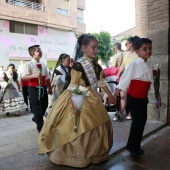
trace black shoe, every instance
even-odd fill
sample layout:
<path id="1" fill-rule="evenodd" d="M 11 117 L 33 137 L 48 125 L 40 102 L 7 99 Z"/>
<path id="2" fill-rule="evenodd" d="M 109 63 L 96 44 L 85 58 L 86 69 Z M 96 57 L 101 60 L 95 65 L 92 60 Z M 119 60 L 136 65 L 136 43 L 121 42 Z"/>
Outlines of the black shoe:
<path id="1" fill-rule="evenodd" d="M 121 114 L 119 113 L 118 112 L 117 117 L 117 118 L 120 123 L 123 119 Z"/>
<path id="2" fill-rule="evenodd" d="M 134 151 L 130 149 L 127 147 L 126 148 L 130 153 L 132 157 L 137 159 L 138 158 L 145 153 L 144 152 L 141 148 L 140 151 L 136 152 L 138 151 Z"/>
<path id="3" fill-rule="evenodd" d="M 130 150 L 131 157 L 135 159 L 138 159 L 140 157 L 140 153 L 139 152 L 131 151 Z"/>
<path id="4" fill-rule="evenodd" d="M 26 108 L 25 111 L 28 111 L 28 108 Z"/>
<path id="5" fill-rule="evenodd" d="M 8 117 L 9 113 L 9 112 L 7 112 L 6 114 Z"/>

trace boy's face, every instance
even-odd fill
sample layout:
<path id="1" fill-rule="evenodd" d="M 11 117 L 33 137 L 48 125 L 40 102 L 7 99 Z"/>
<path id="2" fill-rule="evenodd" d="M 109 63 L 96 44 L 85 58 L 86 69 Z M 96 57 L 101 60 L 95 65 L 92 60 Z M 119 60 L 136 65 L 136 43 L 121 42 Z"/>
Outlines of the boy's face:
<path id="1" fill-rule="evenodd" d="M 149 58 L 152 54 L 152 44 L 144 44 L 137 50 L 136 51 L 137 55 L 142 58 L 145 60 L 143 61 L 146 61 L 148 57 Z"/>
<path id="2" fill-rule="evenodd" d="M 40 48 L 38 47 L 36 47 L 33 54 L 33 57 L 35 60 L 39 60 L 42 56 L 42 52 Z"/>

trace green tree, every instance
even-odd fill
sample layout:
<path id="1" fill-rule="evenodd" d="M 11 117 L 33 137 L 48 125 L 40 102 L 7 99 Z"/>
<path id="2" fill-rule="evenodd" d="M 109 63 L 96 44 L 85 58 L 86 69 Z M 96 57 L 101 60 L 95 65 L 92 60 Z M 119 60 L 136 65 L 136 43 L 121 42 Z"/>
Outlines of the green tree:
<path id="1" fill-rule="evenodd" d="M 98 51 L 97 59 L 100 59 L 108 65 L 108 62 L 110 58 L 113 54 L 113 45 L 111 43 L 111 37 L 110 33 L 109 33 L 106 31 L 102 31 L 98 34 L 99 33 L 95 33 L 91 34 L 93 35 L 97 38 L 99 42 Z"/>
<path id="2" fill-rule="evenodd" d="M 47 68 L 50 69 L 50 68 L 54 69 L 55 66 L 57 61 L 55 60 L 47 60 Z"/>
<path id="3" fill-rule="evenodd" d="M 133 36 L 127 35 L 129 36 L 124 36 L 121 40 L 122 43 L 123 41 L 128 39 L 129 38 Z"/>

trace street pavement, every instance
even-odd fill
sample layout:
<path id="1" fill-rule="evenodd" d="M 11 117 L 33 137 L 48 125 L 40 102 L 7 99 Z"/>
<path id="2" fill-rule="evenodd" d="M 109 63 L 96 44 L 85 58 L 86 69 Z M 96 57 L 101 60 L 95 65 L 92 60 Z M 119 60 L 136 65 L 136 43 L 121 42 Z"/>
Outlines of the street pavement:
<path id="1" fill-rule="evenodd" d="M 20 116 L 16 117 L 14 113 L 10 113 L 8 117 L 4 113 L 0 113 L 0 170 L 75 170 L 79 169 L 65 166 L 60 166 L 56 165 L 49 161 L 46 154 L 42 155 L 37 155 L 38 149 L 37 139 L 39 134 L 36 129 L 36 125 L 32 120 L 33 114 L 25 111 L 21 111 Z M 86 168 L 82 168 L 85 170 L 143 170 L 170 170 L 170 127 L 165 127 L 159 131 L 154 133 L 148 137 L 142 142 L 143 148 L 145 151 L 144 155 L 138 160 L 133 160 L 129 154 L 129 152 L 125 150 L 125 146 L 127 141 L 131 121 L 124 120 L 121 122 L 113 122 L 114 134 L 114 143 L 112 149 L 110 153 L 110 157 L 109 161 L 96 165 L 92 165 Z M 152 121 L 148 121 L 145 130 L 144 134 L 145 136 L 149 134 L 155 129 L 164 126 L 163 122 Z M 113 118 L 114 117 L 114 113 L 110 113 L 110 117 Z"/>

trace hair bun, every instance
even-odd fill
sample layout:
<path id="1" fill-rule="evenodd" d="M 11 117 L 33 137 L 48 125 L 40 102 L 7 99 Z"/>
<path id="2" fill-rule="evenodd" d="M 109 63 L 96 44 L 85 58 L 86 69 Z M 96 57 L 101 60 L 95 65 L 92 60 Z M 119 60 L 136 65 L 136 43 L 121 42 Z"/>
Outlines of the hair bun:
<path id="1" fill-rule="evenodd" d="M 84 37 L 88 34 L 81 34 L 83 35 L 79 36 L 78 41 L 79 47 L 83 46 L 82 45 L 82 44 Z"/>

